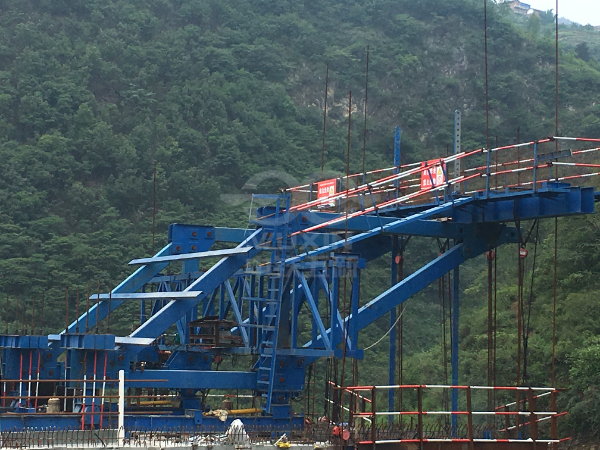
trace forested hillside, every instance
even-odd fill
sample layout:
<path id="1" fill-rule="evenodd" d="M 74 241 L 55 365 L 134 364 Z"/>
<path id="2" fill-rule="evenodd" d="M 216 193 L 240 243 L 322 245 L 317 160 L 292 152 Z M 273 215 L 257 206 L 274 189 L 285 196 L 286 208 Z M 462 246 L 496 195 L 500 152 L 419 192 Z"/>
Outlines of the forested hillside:
<path id="1" fill-rule="evenodd" d="M 351 89 L 353 117 L 351 171 L 361 170 L 366 46 L 370 46 L 369 101 L 367 123 L 367 169 L 392 165 L 393 126 L 403 127 L 402 151 L 406 162 L 444 155 L 452 139 L 452 114 L 456 108 L 463 111 L 463 148 L 485 145 L 485 79 L 483 49 L 483 2 L 471 0 L 371 0 L 359 3 L 340 0 L 3 0 L 0 4 L 0 298 L 11 296 L 10 308 L 2 308 L 0 328 L 16 329 L 15 297 L 31 316 L 34 297 L 39 311 L 34 326 L 57 332 L 63 323 L 65 290 L 85 292 L 88 281 L 107 290 L 129 273 L 128 260 L 150 254 L 152 247 L 153 172 L 157 171 L 156 249 L 165 243 L 167 225 L 177 222 L 247 227 L 249 203 L 235 204 L 222 200 L 220 195 L 273 191 L 289 182 L 313 179 L 321 172 L 321 141 L 326 63 L 330 68 L 325 170 L 345 173 L 348 93 Z M 559 220 L 557 385 L 571 389 L 562 399 L 570 410 L 568 432 L 590 438 L 600 434 L 600 310 L 596 292 L 600 283 L 600 215 Z M 554 134 L 554 38 L 534 24 L 518 26 L 506 7 L 488 7 L 490 110 L 490 135 L 502 144 L 515 142 L 518 129 L 522 140 Z M 600 62 L 565 46 L 560 53 L 560 134 L 600 138 Z M 436 285 L 408 303 L 405 319 L 405 382 L 442 382 L 440 305 Z M 550 369 L 554 236 L 554 220 L 541 223 L 538 239 L 538 271 L 533 281 L 528 384 L 550 384 Z M 466 382 L 485 385 L 487 277 L 485 259 L 478 259 L 465 266 L 461 337 L 461 375 Z M 514 384 L 516 343 L 516 247 L 499 248 L 499 384 Z M 366 363 L 381 369 L 369 371 L 374 383 L 386 380 L 386 340 L 366 354 Z M 438 252 L 435 242 L 409 248 L 406 257 L 408 272 Z M 381 270 L 365 274 L 364 302 L 390 282 L 383 262 Z M 367 330 L 365 346 L 380 337 L 389 327 L 384 320 Z M 134 311 L 118 317 L 117 327 L 126 334 L 136 319 Z M 45 313 L 40 317 L 40 298 L 45 297 Z M 252 177 L 262 182 L 246 184 Z"/>

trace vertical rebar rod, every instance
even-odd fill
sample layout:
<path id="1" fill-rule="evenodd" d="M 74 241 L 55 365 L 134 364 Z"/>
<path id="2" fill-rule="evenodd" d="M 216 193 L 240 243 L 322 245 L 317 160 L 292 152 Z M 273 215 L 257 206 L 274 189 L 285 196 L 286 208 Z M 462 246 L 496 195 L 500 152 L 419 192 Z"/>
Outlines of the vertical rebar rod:
<path id="1" fill-rule="evenodd" d="M 517 301 L 517 323 L 518 327 L 517 346 L 517 365 L 516 382 L 516 386 L 520 386 L 521 370 L 521 350 L 522 328 L 522 296 L 523 274 L 523 260 L 520 253 L 521 247 L 521 239 L 519 239 L 518 252 L 518 278 Z M 520 227 L 520 224 L 517 225 Z"/>
<path id="2" fill-rule="evenodd" d="M 96 317 L 95 330 L 95 334 L 98 334 L 99 328 L 99 317 L 100 297 L 100 281 L 98 278 L 97 283 L 97 292 L 96 311 Z"/>
<path id="3" fill-rule="evenodd" d="M 17 293 L 15 301 L 15 334 L 20 334 L 20 325 L 19 316 L 20 312 L 19 303 L 19 296 Z"/>
<path id="4" fill-rule="evenodd" d="M 494 260 L 494 286 L 493 303 L 494 301 L 493 310 L 493 376 L 493 386 L 496 387 L 497 383 L 497 270 L 498 252 L 497 247 L 494 250 L 495 257 Z M 493 391 L 493 405 L 496 406 L 496 395 L 497 391 L 495 388 Z M 495 430 L 496 419 L 494 416 L 494 428 Z"/>
<path id="5" fill-rule="evenodd" d="M 40 335 L 43 335 L 44 321 L 44 315 L 45 297 L 45 293 L 42 293 L 42 302 L 41 309 L 40 328 Z"/>
<path id="6" fill-rule="evenodd" d="M 5 334 L 8 335 L 9 331 L 8 320 L 9 302 L 9 294 L 7 294 L 6 299 L 6 306 L 5 325 Z"/>
<path id="7" fill-rule="evenodd" d="M 368 91 L 368 85 L 369 63 L 369 44 L 367 47 L 366 71 L 365 86 L 365 91 L 364 114 L 364 118 L 363 141 L 363 158 L 362 165 L 363 179 L 363 183 L 366 182 L 365 168 L 366 156 L 366 143 L 367 121 L 367 113 Z"/>
<path id="8" fill-rule="evenodd" d="M 27 334 L 26 327 L 26 309 L 27 299 L 25 298 L 23 303 L 23 307 L 21 311 L 21 317 L 20 315 L 21 325 L 21 332 L 22 336 Z"/>
<path id="9" fill-rule="evenodd" d="M 86 301 L 86 333 L 90 332 L 89 331 L 89 322 L 90 304 L 89 300 L 90 298 L 90 284 L 88 280 L 87 284 Z"/>
<path id="10" fill-rule="evenodd" d="M 154 164 L 153 177 L 153 205 L 152 228 L 152 255 L 156 254 L 155 253 L 155 229 L 156 207 L 156 185 L 157 165 L 155 160 Z"/>
<path id="11" fill-rule="evenodd" d="M 76 294 L 76 325 L 75 332 L 78 333 L 80 332 L 79 317 L 80 317 L 79 312 L 79 305 L 80 301 L 79 294 L 79 287 L 77 287 Z"/>
<path id="12" fill-rule="evenodd" d="M 30 331 L 31 329 L 31 334 L 34 334 L 34 327 L 35 309 L 35 297 L 33 297 L 32 299 L 32 303 L 31 322 L 31 326 Z"/>
<path id="13" fill-rule="evenodd" d="M 490 158 L 489 125 L 489 94 L 488 71 L 488 46 L 487 23 L 487 0 L 484 0 L 484 41 L 485 75 L 485 85 L 486 107 L 486 140 L 487 160 L 486 194 L 488 197 L 489 195 L 490 162 Z"/>
<path id="14" fill-rule="evenodd" d="M 107 327 L 107 334 L 110 334 L 110 327 L 111 311 L 112 293 L 112 289 L 110 289 L 109 293 L 108 308 Z"/>
<path id="15" fill-rule="evenodd" d="M 559 122 L 559 27 L 558 4 L 558 0 L 556 0 L 556 6 L 555 29 L 555 130 L 556 136 L 559 136 L 558 132 Z M 556 151 L 558 151 L 558 141 L 556 141 L 555 144 Z M 558 168 L 556 168 L 556 177 L 558 180 Z"/>
<path id="16" fill-rule="evenodd" d="M 487 382 L 490 387 L 492 383 L 492 351 L 493 347 L 492 336 L 493 314 L 493 287 L 492 283 L 493 279 L 492 277 L 493 261 L 494 256 L 492 251 L 488 249 L 487 256 L 487 289 L 488 297 L 487 336 Z M 488 411 L 492 411 L 492 392 L 490 389 L 487 396 L 487 407 Z"/>
<path id="17" fill-rule="evenodd" d="M 69 298 L 68 287 L 66 288 L 65 301 L 65 333 L 67 333 L 69 332 L 68 328 L 69 322 L 68 316 L 69 302 L 68 303 Z"/>
<path id="18" fill-rule="evenodd" d="M 349 191 L 349 184 L 350 162 L 350 150 L 351 128 L 352 99 L 352 93 L 353 92 L 349 91 L 348 117 L 348 122 L 347 145 L 347 165 L 346 188 L 345 211 L 345 245 L 344 247 L 347 252 L 348 228 L 348 213 Z"/>
<path id="19" fill-rule="evenodd" d="M 557 295 L 557 251 L 558 241 L 557 237 L 558 231 L 558 219 L 559 218 L 555 217 L 554 230 L 554 267 L 553 290 L 553 309 L 552 332 L 552 350 L 551 373 L 551 381 L 552 387 L 556 388 L 555 371 L 555 358 L 556 336 L 556 317 Z"/>
<path id="20" fill-rule="evenodd" d="M 327 110 L 328 88 L 328 63 L 326 66 L 326 76 L 324 106 L 323 120 L 322 141 L 321 164 L 321 178 L 323 178 L 324 166 L 325 141 L 326 131 L 326 122 Z"/>

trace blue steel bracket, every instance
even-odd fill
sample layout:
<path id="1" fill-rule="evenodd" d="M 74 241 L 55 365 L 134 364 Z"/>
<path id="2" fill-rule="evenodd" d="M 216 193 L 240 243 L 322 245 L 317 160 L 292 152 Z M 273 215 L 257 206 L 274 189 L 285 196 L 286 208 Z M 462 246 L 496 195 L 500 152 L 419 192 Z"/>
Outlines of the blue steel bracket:
<path id="1" fill-rule="evenodd" d="M 470 227 L 471 231 L 463 240 L 463 256 L 468 259 L 478 255 L 490 249 L 497 247 L 506 243 L 518 243 L 518 232 L 516 228 L 507 226 L 503 223 L 494 222 L 482 224 L 482 223 L 473 224 L 474 226 Z"/>
<path id="2" fill-rule="evenodd" d="M 200 251 L 205 251 L 209 249 L 215 241 L 216 237 L 215 228 L 211 226 L 206 226 L 182 224 L 170 224 L 168 231 L 168 242 L 173 244 L 171 250 L 171 255 L 175 255 L 185 253 L 192 253 Z"/>
<path id="3" fill-rule="evenodd" d="M 0 335 L 0 348 L 5 348 L 38 349 L 48 349 L 48 336 L 41 336 L 27 335 L 23 336 L 13 335 Z"/>
<path id="4" fill-rule="evenodd" d="M 62 348 L 77 349 L 104 350 L 115 350 L 115 335 L 80 334 L 60 334 L 60 345 Z"/>

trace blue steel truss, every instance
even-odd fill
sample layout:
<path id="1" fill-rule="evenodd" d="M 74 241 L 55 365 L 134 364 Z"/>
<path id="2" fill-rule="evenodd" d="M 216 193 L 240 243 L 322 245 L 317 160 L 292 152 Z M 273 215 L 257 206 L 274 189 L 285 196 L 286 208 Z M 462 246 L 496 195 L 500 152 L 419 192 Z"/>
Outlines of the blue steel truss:
<path id="1" fill-rule="evenodd" d="M 126 372 L 127 387 L 176 391 L 182 402 L 166 414 L 127 414 L 127 426 L 168 426 L 227 425 L 233 418 L 224 423 L 202 414 L 210 408 L 203 394 L 212 389 L 253 392 L 264 412 L 245 422 L 260 424 L 301 424 L 301 416 L 290 417 L 290 403 L 305 390 L 305 369 L 319 358 L 363 357 L 358 341 L 360 331 L 388 313 L 393 325 L 396 307 L 448 272 L 454 271 L 452 381 L 458 384 L 459 267 L 464 262 L 503 244 L 518 242 L 518 230 L 509 224 L 542 217 L 569 216 L 594 213 L 594 189 L 549 182 L 528 190 L 490 192 L 488 182 L 486 191 L 470 195 L 445 195 L 428 203 L 410 206 L 398 205 L 333 223 L 313 232 L 301 232 L 309 227 L 330 222 L 344 213 L 309 210 L 290 211 L 290 194 L 256 196 L 275 205 L 259 208 L 253 230 L 195 225 L 173 224 L 168 229 L 168 244 L 151 258 L 136 259 L 129 263 L 140 267 L 109 293 L 91 296 L 97 303 L 59 335 L 39 336 L 0 335 L 3 380 L 25 380 L 33 364 L 35 378 L 52 384 L 55 393 L 81 392 L 90 395 L 98 391 L 101 377 L 105 388 L 114 388 L 119 369 Z M 393 269 L 390 289 L 360 306 L 360 272 L 373 260 L 390 253 L 394 267 L 398 239 L 412 236 L 443 238 L 453 242 L 450 249 L 399 282 Z M 76 427 L 100 427 L 102 405 L 89 398 L 61 407 L 70 412 L 88 412 L 84 416 L 59 414 L 35 415 L 30 382 L 11 382 L 14 396 L 26 397 L 6 404 L 0 420 L 0 430 L 37 426 Z M 134 301 L 142 303 L 139 326 L 128 336 L 80 333 L 88 323 L 89 330 L 126 302 Z M 219 362 L 227 355 L 247 356 L 253 362 L 243 371 L 218 371 Z M 227 343 L 198 339 L 204 318 L 220 323 L 216 331 Z M 164 335 L 175 328 L 179 342 L 166 343 Z M 200 270 L 200 261 L 218 258 L 207 271 Z M 165 270 L 170 264 L 180 264 L 179 273 L 166 275 Z M 114 419 L 107 418 L 103 426 L 114 426 Z M 391 344 L 390 364 L 393 368 L 394 349 Z M 348 298 L 349 304 L 340 305 L 340 298 Z M 106 412 L 115 408 L 107 403 Z"/>

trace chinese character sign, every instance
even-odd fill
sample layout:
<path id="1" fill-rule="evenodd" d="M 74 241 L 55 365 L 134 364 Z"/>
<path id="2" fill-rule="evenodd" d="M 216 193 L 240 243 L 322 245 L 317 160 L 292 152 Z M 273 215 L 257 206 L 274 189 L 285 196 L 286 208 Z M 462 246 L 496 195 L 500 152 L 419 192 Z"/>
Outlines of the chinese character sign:
<path id="1" fill-rule="evenodd" d="M 432 160 L 421 163 L 421 189 L 428 189 L 440 186 L 444 184 L 445 182 L 444 172 L 446 171 L 446 164 L 440 163 L 440 160 Z"/>
<path id="2" fill-rule="evenodd" d="M 317 183 L 318 191 L 317 198 L 320 199 L 335 195 L 336 193 L 336 189 L 337 179 L 332 179 L 328 180 L 325 180 Z M 331 206 L 335 206 L 335 201 L 332 201 L 327 205 Z"/>

